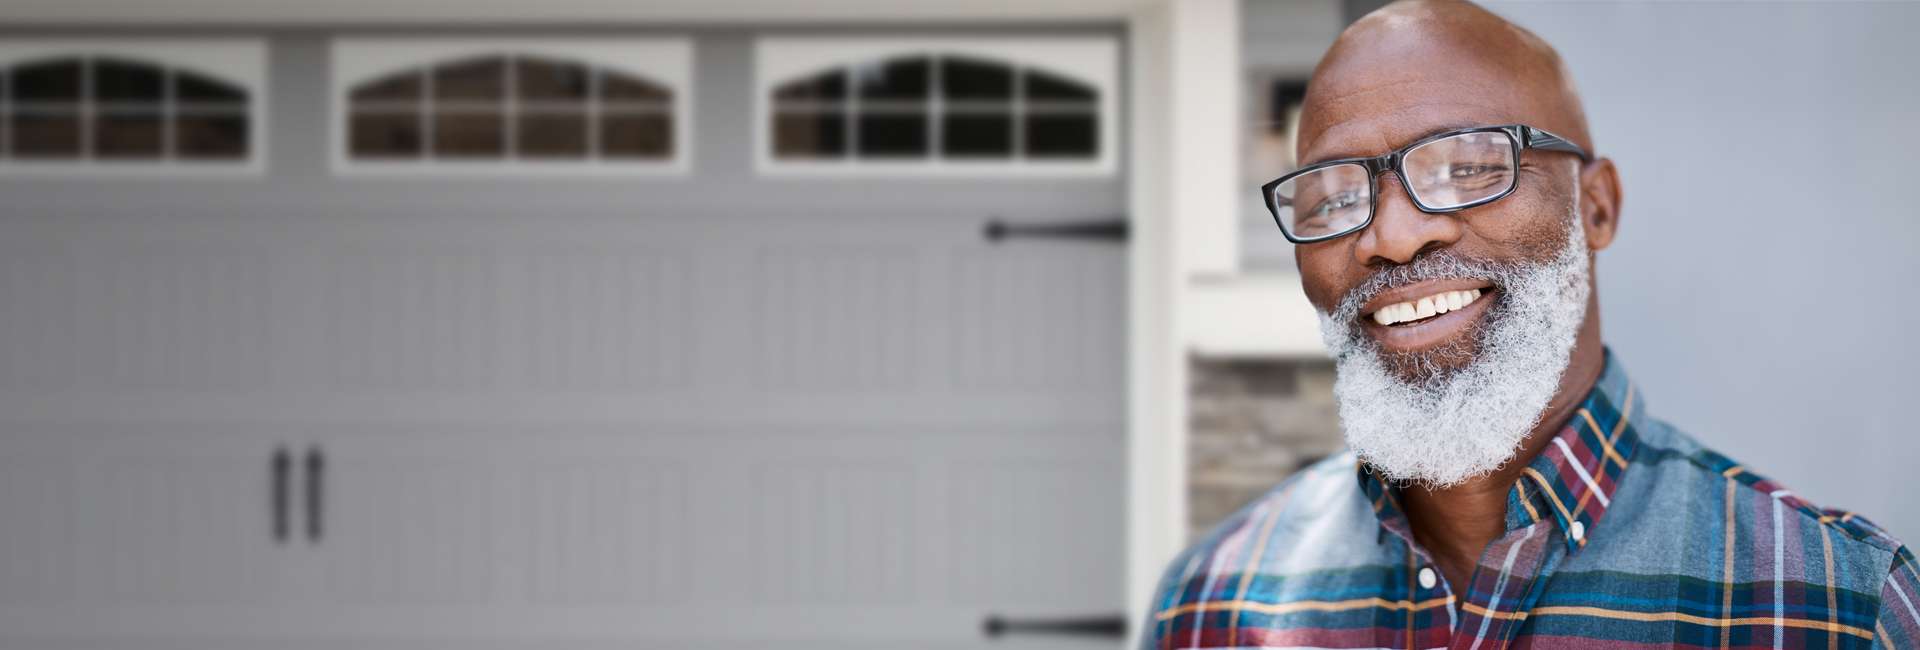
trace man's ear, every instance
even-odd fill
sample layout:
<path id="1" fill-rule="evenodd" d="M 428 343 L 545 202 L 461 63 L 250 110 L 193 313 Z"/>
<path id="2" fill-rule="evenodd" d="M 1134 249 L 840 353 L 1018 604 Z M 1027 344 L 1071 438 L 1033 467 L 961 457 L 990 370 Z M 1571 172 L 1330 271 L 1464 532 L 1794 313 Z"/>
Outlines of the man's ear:
<path id="1" fill-rule="evenodd" d="M 1582 166 L 1579 174 L 1580 194 L 1580 216 L 1589 248 L 1595 252 L 1608 248 L 1617 232 L 1621 199 L 1621 190 L 1616 167 L 1609 158 L 1599 158 Z"/>

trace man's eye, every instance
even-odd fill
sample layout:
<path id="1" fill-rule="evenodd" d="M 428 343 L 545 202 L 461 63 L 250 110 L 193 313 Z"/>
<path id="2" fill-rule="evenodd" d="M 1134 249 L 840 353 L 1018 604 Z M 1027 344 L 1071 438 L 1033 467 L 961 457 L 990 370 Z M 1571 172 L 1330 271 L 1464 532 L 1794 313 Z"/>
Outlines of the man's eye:
<path id="1" fill-rule="evenodd" d="M 1504 172 L 1504 166 L 1483 164 L 1465 164 L 1452 166 L 1449 170 L 1449 177 L 1455 179 L 1467 179 L 1486 174 Z"/>
<path id="2" fill-rule="evenodd" d="M 1338 194 L 1331 196 L 1317 204 L 1310 214 L 1315 217 L 1324 217 L 1336 211 L 1347 209 L 1359 203 L 1359 195 L 1355 192 L 1343 192 Z"/>

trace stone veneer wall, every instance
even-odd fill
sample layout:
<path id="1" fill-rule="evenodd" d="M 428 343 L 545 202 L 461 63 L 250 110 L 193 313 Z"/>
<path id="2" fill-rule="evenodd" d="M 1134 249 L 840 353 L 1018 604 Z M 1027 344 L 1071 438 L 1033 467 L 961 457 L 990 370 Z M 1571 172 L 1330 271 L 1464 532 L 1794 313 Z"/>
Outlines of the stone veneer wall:
<path id="1" fill-rule="evenodd" d="M 1189 531 L 1196 538 L 1298 469 L 1338 451 L 1342 447 L 1332 391 L 1334 372 L 1331 360 L 1259 360 L 1192 357 L 1190 361 L 1190 392 L 1188 474 Z"/>

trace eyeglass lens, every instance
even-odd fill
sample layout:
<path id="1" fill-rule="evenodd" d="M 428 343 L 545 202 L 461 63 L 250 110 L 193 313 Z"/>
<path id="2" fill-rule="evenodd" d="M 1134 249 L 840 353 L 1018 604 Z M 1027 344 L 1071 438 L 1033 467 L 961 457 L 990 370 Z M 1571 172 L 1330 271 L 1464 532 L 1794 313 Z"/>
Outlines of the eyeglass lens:
<path id="1" fill-rule="evenodd" d="M 1402 159 L 1402 178 L 1415 199 L 1428 210 L 1447 210 L 1490 199 L 1509 190 L 1515 182 L 1515 146 L 1508 134 L 1498 131 L 1461 133 L 1425 143 L 1407 152 Z M 1296 238 L 1309 239 L 1339 234 L 1363 225 L 1371 214 L 1372 179 L 1365 166 L 1355 162 L 1325 167 L 1291 178 L 1277 186 L 1271 196 L 1280 225 Z"/>

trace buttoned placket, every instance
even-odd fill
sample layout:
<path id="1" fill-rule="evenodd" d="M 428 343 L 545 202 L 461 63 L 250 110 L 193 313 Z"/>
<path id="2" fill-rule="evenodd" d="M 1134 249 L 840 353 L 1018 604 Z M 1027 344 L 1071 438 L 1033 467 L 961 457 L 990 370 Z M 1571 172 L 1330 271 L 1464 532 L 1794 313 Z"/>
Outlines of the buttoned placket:
<path id="1" fill-rule="evenodd" d="M 1461 614 L 1452 630 L 1449 647 L 1459 649 L 1497 648 L 1506 646 L 1525 626 L 1527 617 L 1562 560 L 1578 546 L 1568 542 L 1573 532 L 1571 527 L 1563 528 L 1555 518 L 1532 518 L 1527 514 L 1547 506 L 1538 492 L 1522 478 L 1510 492 L 1509 525 L 1507 532 L 1484 549 L 1477 562 L 1466 593 L 1459 597 Z M 1527 509 L 1519 504 L 1523 499 L 1533 508 Z"/>
<path id="2" fill-rule="evenodd" d="M 1503 647 L 1518 634 L 1553 573 L 1567 555 L 1580 547 L 1585 535 L 1585 525 L 1577 519 L 1563 525 L 1557 518 L 1531 516 L 1551 506 L 1545 494 L 1522 478 L 1509 493 L 1508 531 L 1484 548 L 1464 592 L 1446 578 L 1428 552 L 1415 541 L 1395 495 L 1389 490 L 1382 495 L 1381 505 L 1392 510 L 1384 513 L 1381 536 L 1391 533 L 1408 555 L 1408 590 L 1405 634 L 1399 639 L 1380 639 L 1388 647 L 1477 649 Z M 1445 605 L 1448 625 L 1414 626 L 1421 610 L 1434 606 L 1436 600 Z M 1384 622 L 1378 629 L 1393 630 L 1397 627 Z"/>
<path id="3" fill-rule="evenodd" d="M 1560 563 L 1589 544 L 1592 530 L 1610 508 L 1611 497 L 1639 445 L 1632 429 L 1634 389 L 1608 351 L 1604 372 L 1579 409 L 1527 466 L 1508 492 L 1506 532 L 1482 551 L 1467 585 L 1451 585 L 1427 552 L 1416 543 L 1396 492 L 1387 481 L 1363 462 L 1358 464 L 1360 482 L 1380 524 L 1378 544 L 1397 538 L 1407 556 L 1405 627 L 1381 620 L 1382 647 L 1463 648 L 1502 647 L 1517 636 Z M 1417 625 L 1425 608 L 1446 606 L 1447 624 L 1444 628 L 1428 616 L 1426 626 Z"/>

